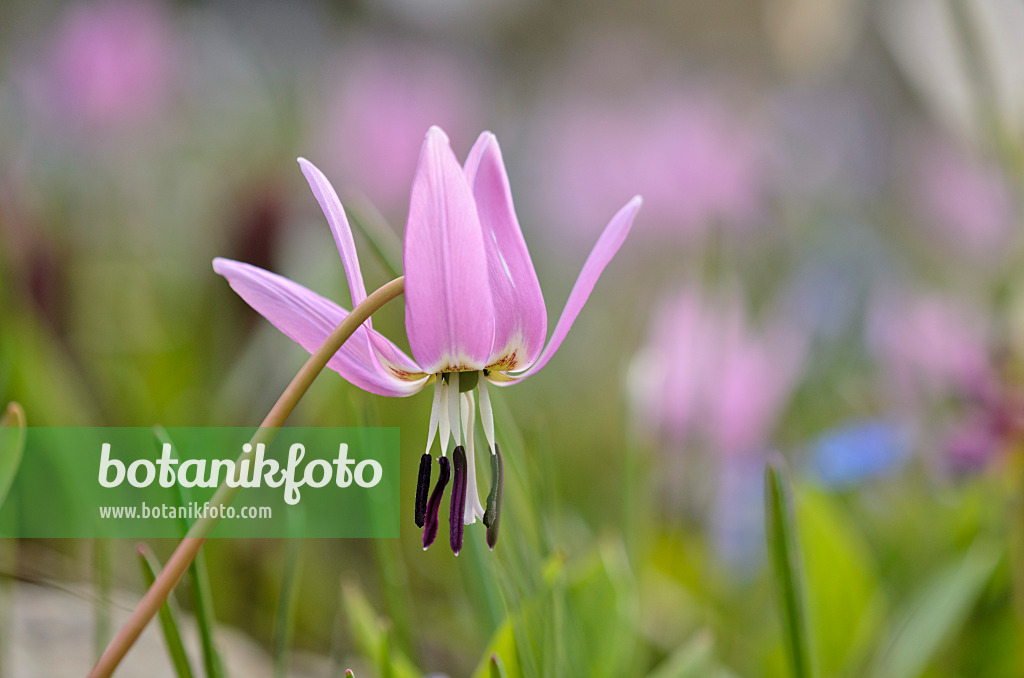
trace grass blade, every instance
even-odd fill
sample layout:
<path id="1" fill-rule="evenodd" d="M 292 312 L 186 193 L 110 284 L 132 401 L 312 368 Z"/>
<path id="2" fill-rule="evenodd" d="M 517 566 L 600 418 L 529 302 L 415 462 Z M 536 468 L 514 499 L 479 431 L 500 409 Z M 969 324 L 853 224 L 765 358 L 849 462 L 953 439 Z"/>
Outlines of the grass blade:
<path id="1" fill-rule="evenodd" d="M 26 434 L 26 417 L 22 408 L 17 402 L 10 402 L 0 420 L 0 505 L 2 505 L 20 465 L 24 450 Z"/>
<path id="2" fill-rule="evenodd" d="M 341 678 L 342 674 L 347 677 L 351 673 L 351 669 L 343 669 L 346 651 L 345 644 L 345 630 L 342 595 L 339 589 L 338 606 L 334 618 L 329 651 L 329 662 L 330 668 L 328 674 L 330 678 Z"/>
<path id="3" fill-rule="evenodd" d="M 993 542 L 979 541 L 974 544 L 960 560 L 946 565 L 932 577 L 916 595 L 891 628 L 889 639 L 875 664 L 873 675 L 879 678 L 914 678 L 921 675 L 934 655 L 963 622 L 981 594 L 1001 559 L 1003 552 L 1002 546 Z"/>
<path id="4" fill-rule="evenodd" d="M 395 278 L 400 275 L 403 269 L 402 260 L 402 241 L 373 203 L 365 195 L 357 194 L 348 198 L 345 202 L 349 219 L 354 226 L 364 235 L 378 255 L 381 261 Z"/>
<path id="5" fill-rule="evenodd" d="M 392 630 L 391 635 L 392 642 L 408 656 L 415 659 L 415 643 L 413 642 L 411 600 L 408 569 L 402 554 L 400 539 L 375 539 L 373 541 L 377 570 L 384 599 L 384 608 L 390 620 Z M 381 427 L 380 406 L 375 400 L 369 400 L 353 393 L 349 400 L 352 418 L 358 427 Z M 370 519 L 376 519 L 377 514 L 373 512 Z"/>
<path id="6" fill-rule="evenodd" d="M 92 557 L 94 585 L 96 592 L 94 600 L 94 650 L 97 660 L 102 653 L 112 636 L 111 605 L 113 581 L 111 558 L 111 543 L 108 539 L 92 539 Z"/>
<path id="7" fill-rule="evenodd" d="M 170 659 L 178 678 L 193 678 L 192 670 L 183 644 L 176 612 L 171 606 L 170 599 L 159 610 L 158 617 Z M 135 547 L 146 587 L 153 585 L 160 566 L 151 550 L 144 544 L 140 544 Z"/>
<path id="8" fill-rule="evenodd" d="M 424 674 L 399 650 L 392 645 L 388 638 L 390 632 L 388 620 L 381 619 L 360 589 L 354 585 L 343 583 L 341 601 L 350 633 L 363 656 L 377 665 L 379 676 L 391 676 L 395 678 L 415 678 Z"/>
<path id="9" fill-rule="evenodd" d="M 24 411 L 19 403 L 10 402 L 0 419 L 0 505 L 2 505 L 20 465 L 25 445 L 26 419 Z M 0 658 L 8 654 L 5 646 L 6 639 L 10 637 L 10 624 L 9 611 L 13 605 L 13 579 L 0 578 Z M 0 572 L 14 573 L 17 561 L 17 541 L 13 539 L 0 539 Z M 0 661 L 0 676 L 4 675 L 5 667 L 1 658 Z"/>
<path id="10" fill-rule="evenodd" d="M 215 619 L 211 590 L 204 551 L 200 549 L 188 570 L 193 599 L 193 612 L 195 616 L 201 644 L 204 671 L 207 678 L 227 678 L 214 638 Z M 169 444 L 174 445 L 165 428 L 159 425 L 152 428 L 159 445 Z M 175 488 L 177 492 L 180 505 L 184 506 L 191 503 L 191 497 L 188 489 L 176 483 Z M 191 526 L 190 521 L 183 516 L 180 518 L 182 535 L 186 534 Z"/>
<path id="11" fill-rule="evenodd" d="M 813 678 L 816 674 L 811 650 L 803 563 L 800 553 L 793 507 L 791 490 L 785 470 L 785 461 L 778 455 L 774 455 L 767 463 L 765 473 L 766 529 L 769 554 L 776 580 L 783 626 L 784 642 L 794 678 Z"/>
<path id="12" fill-rule="evenodd" d="M 713 652 L 714 646 L 714 638 L 708 629 L 697 632 L 692 638 L 678 648 L 661 663 L 647 678 L 692 678 L 709 675 L 715 665 Z"/>
<path id="13" fill-rule="evenodd" d="M 491 654 L 489 662 L 490 672 L 490 678 L 507 678 L 503 663 L 501 661 L 498 655 L 496 654 Z"/>
<path id="14" fill-rule="evenodd" d="M 194 612 L 200 637 L 204 667 L 207 678 L 225 678 L 226 674 L 214 638 L 215 620 L 211 589 L 205 556 L 201 550 L 189 568 L 189 574 L 192 586 Z"/>
<path id="15" fill-rule="evenodd" d="M 282 583 L 275 620 L 273 647 L 273 675 L 277 678 L 285 678 L 288 674 L 288 660 L 294 631 L 297 608 L 299 583 L 302 566 L 302 540 L 297 538 L 286 539 L 287 550 Z"/>

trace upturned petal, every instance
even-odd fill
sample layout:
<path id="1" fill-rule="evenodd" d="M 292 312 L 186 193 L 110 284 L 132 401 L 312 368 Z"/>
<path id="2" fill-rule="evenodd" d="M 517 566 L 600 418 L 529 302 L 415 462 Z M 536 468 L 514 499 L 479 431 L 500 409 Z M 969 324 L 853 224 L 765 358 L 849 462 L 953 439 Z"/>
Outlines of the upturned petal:
<path id="1" fill-rule="evenodd" d="M 547 327 L 546 310 L 539 282 L 515 213 L 510 187 L 497 139 L 489 132 L 483 132 L 470 152 L 464 168 L 467 179 L 472 189 L 481 225 L 495 315 L 495 334 L 487 366 L 495 370 L 512 371 L 526 367 L 535 361 L 543 348 Z"/>
<path id="2" fill-rule="evenodd" d="M 428 373 L 483 369 L 487 364 L 494 336 L 494 307 L 490 290 L 486 255 L 476 206 L 468 183 L 449 145 L 448 138 L 439 128 L 432 126 L 425 139 L 414 180 L 404 241 L 404 258 L 406 306 L 406 326 L 413 354 L 421 368 Z"/>
<path id="3" fill-rule="evenodd" d="M 608 224 L 589 255 L 575 283 L 553 333 L 539 358 L 524 372 L 509 375 L 491 373 L 492 381 L 499 385 L 506 385 L 536 373 L 544 367 L 561 345 L 586 302 L 598 279 L 606 266 L 618 251 L 627 236 L 637 212 L 642 204 L 641 196 L 636 196 L 621 208 Z"/>
<path id="4" fill-rule="evenodd" d="M 309 184 L 312 191 L 328 221 L 332 234 L 341 257 L 354 307 L 361 303 L 367 296 L 351 228 L 341 202 L 332 186 L 324 174 L 314 165 L 304 158 L 298 158 L 300 167 Z M 374 332 L 360 332 L 351 341 L 361 341 L 368 344 L 374 351 L 374 357 L 380 362 L 383 369 L 391 370 L 394 374 L 406 374 L 408 358 L 396 355 L 394 346 L 385 338 Z M 372 318 L 367 318 L 364 325 L 372 330 Z"/>
<path id="5" fill-rule="evenodd" d="M 291 280 L 248 264 L 217 257 L 213 263 L 214 270 L 228 280 L 232 288 L 253 308 L 294 341 L 312 354 L 349 312 Z M 328 366 L 354 385 L 366 391 L 380 395 L 397 397 L 410 395 L 422 389 L 428 378 L 403 352 L 364 324 L 354 334 L 328 362 Z M 370 349 L 371 334 L 373 343 L 381 353 L 375 356 Z"/>
<path id="6" fill-rule="evenodd" d="M 358 260 L 357 252 L 349 223 L 341 202 L 332 186 L 324 174 L 314 165 L 304 158 L 298 158 L 300 167 L 315 197 L 327 219 L 342 261 L 351 295 L 353 308 L 363 301 L 367 296 Z M 365 325 L 372 326 L 369 318 Z"/>

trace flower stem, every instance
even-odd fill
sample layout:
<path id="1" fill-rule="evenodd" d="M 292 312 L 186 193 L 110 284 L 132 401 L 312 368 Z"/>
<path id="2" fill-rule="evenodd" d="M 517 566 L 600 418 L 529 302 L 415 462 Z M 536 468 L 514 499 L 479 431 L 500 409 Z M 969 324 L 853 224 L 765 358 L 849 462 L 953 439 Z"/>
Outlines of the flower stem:
<path id="1" fill-rule="evenodd" d="M 176 549 L 131 615 L 112 640 L 88 676 L 92 678 L 109 678 L 168 597 L 218 522 L 216 517 L 206 517 L 196 521 Z M 378 289 L 352 310 L 305 363 L 276 402 L 251 440 L 252 445 L 269 442 L 284 423 L 310 385 L 331 359 L 362 323 L 385 304 L 404 293 L 404 277 L 398 277 Z M 215 506 L 230 504 L 240 488 L 227 486 L 226 481 L 217 490 L 210 502 Z"/>

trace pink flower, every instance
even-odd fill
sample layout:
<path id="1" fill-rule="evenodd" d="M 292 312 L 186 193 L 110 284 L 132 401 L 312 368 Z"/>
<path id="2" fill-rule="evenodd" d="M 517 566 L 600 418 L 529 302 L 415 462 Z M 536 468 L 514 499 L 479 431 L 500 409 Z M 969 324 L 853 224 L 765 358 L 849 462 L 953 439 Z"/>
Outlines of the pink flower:
<path id="1" fill-rule="evenodd" d="M 690 288 L 665 301 L 656 313 L 647 342 L 634 361 L 630 377 L 634 404 L 647 426 L 660 431 L 677 444 L 696 436 L 727 456 L 759 454 L 765 450 L 777 419 L 794 386 L 803 362 L 805 340 L 799 332 L 780 322 L 761 330 L 751 328 L 738 299 L 728 297 L 715 304 Z"/>
<path id="2" fill-rule="evenodd" d="M 944 441 L 944 450 L 948 464 L 955 471 L 970 471 L 984 468 L 1007 443 L 985 412 L 975 412 L 965 417 L 954 425 Z"/>
<path id="3" fill-rule="evenodd" d="M 886 377 L 900 397 L 913 400 L 921 396 L 932 397 L 958 393 L 969 394 L 986 390 L 992 382 L 988 353 L 988 339 L 985 320 L 978 311 L 954 300 L 936 295 L 913 297 L 901 295 L 893 295 L 878 299 L 869 319 L 869 342 L 881 362 Z"/>
<path id="4" fill-rule="evenodd" d="M 337 59 L 327 80 L 327 91 L 331 92 L 322 136 L 332 156 L 338 159 L 337 170 L 345 182 L 356 181 L 372 200 L 387 212 L 400 209 L 408 197 L 408 189 L 416 168 L 416 150 L 425 129 L 435 122 L 448 130 L 456 141 L 468 145 L 477 129 L 483 85 L 477 73 L 450 54 L 398 44 L 372 45 L 363 44 L 348 50 Z"/>
<path id="5" fill-rule="evenodd" d="M 761 327 L 752 327 L 738 295 L 709 295 L 691 286 L 665 299 L 656 310 L 647 340 L 630 367 L 629 380 L 631 401 L 642 426 L 656 432 L 669 449 L 689 444 L 704 445 L 716 453 L 717 489 L 712 510 L 714 543 L 721 557 L 739 573 L 748 573 L 757 561 L 757 544 L 763 544 L 761 481 L 765 459 L 776 424 L 795 386 L 804 362 L 806 338 L 780 319 Z M 670 496 L 678 496 L 680 473 L 663 473 Z M 681 468 L 680 455 L 669 455 L 664 467 Z"/>
<path id="6" fill-rule="evenodd" d="M 684 240 L 699 238 L 716 227 L 743 231 L 757 223 L 763 204 L 764 181 L 762 144 L 757 134 L 721 103 L 709 97 L 678 93 L 666 95 L 660 92 L 655 96 L 626 97 L 627 107 L 577 99 L 565 102 L 551 115 L 541 152 L 548 158 L 539 177 L 548 193 L 548 202 L 561 223 L 582 233 L 596 216 L 631 194 L 631 187 L 641 187 L 650 219 L 661 235 Z"/>
<path id="7" fill-rule="evenodd" d="M 509 185 L 497 140 L 490 132 L 482 133 L 461 167 L 441 129 L 432 126 L 423 145 L 413 184 L 404 245 L 406 324 L 413 359 L 365 323 L 327 365 L 355 385 L 377 395 L 409 396 L 433 382 L 435 386 L 426 451 L 421 459 L 416 502 L 416 524 L 424 528 L 424 549 L 436 538 L 440 501 L 453 472 L 446 453 L 450 437 L 454 439 L 454 474 L 450 521 L 450 544 L 456 555 L 462 547 L 463 527 L 482 517 L 492 549 L 496 541 L 502 488 L 500 453 L 496 444 L 487 384 L 508 385 L 536 373 L 549 361 L 566 336 L 602 272 L 625 239 L 641 201 L 636 196 L 612 218 L 585 263 L 546 347 L 546 309 L 536 274 L 515 214 Z M 306 350 L 313 352 L 348 312 L 292 281 L 247 264 L 217 258 L 213 266 L 245 301 Z M 352 234 L 341 203 L 323 173 L 302 158 L 299 163 L 331 226 L 347 275 L 354 306 L 366 297 Z M 491 453 L 493 482 L 485 510 L 477 494 L 473 439 L 476 411 L 475 390 L 479 392 L 479 415 Z M 440 478 L 428 497 L 432 462 L 430 451 L 438 432 L 441 439 Z"/>
<path id="8" fill-rule="evenodd" d="M 996 167 L 964 153 L 948 143 L 933 141 L 917 152 L 913 189 L 918 220 L 923 228 L 939 237 L 948 248 L 983 258 L 991 258 L 1003 252 L 1013 234 L 1016 220 L 1011 189 L 1005 178 Z"/>
<path id="9" fill-rule="evenodd" d="M 168 95 L 177 56 L 171 28 L 162 8 L 155 4 L 125 0 L 106 0 L 96 3 L 74 5 L 66 11 L 50 46 L 41 96 L 64 118 L 87 126 L 112 127 L 145 119 L 158 112 Z"/>
<path id="10" fill-rule="evenodd" d="M 1024 423 L 1021 392 L 1005 372 L 1006 367 L 992 348 L 992 328 L 983 311 L 960 300 L 933 293 L 921 296 L 911 296 L 905 293 L 886 296 L 877 301 L 869 325 L 869 339 L 879 361 L 885 385 L 908 416 L 918 421 L 917 428 L 923 441 L 922 450 L 942 453 L 941 461 L 947 470 L 958 472 L 979 470 L 1021 440 Z"/>

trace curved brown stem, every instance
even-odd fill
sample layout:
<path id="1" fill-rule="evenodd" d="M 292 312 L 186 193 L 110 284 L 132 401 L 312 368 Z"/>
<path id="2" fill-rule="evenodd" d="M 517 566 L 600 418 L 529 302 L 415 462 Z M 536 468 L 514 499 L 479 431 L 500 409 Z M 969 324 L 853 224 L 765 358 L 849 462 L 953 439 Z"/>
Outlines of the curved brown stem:
<path id="1" fill-rule="evenodd" d="M 211 516 L 196 521 L 176 549 L 131 615 L 111 641 L 87 678 L 109 678 L 167 598 L 193 560 L 218 521 L 214 512 Z M 352 310 L 305 363 L 279 398 L 252 438 L 253 447 L 260 442 L 267 443 L 284 423 L 308 388 L 334 355 L 362 323 L 385 304 L 404 293 L 404 277 L 399 277 L 376 290 Z M 210 500 L 213 505 L 229 505 L 239 488 L 228 487 L 225 481 Z"/>

